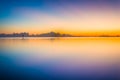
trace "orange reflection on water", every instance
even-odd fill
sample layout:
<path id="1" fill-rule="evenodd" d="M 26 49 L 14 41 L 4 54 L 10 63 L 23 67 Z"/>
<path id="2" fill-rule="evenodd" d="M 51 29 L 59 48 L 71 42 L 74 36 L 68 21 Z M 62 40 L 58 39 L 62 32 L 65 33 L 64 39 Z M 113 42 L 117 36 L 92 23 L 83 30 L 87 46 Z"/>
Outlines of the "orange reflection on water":
<path id="1" fill-rule="evenodd" d="M 23 39 L 19 38 L 4 39 L 0 39 L 1 47 L 4 47 L 6 49 L 15 51 L 15 50 L 19 51 L 23 51 L 27 53 L 27 55 L 33 57 L 31 58 L 45 59 L 60 58 L 65 59 L 71 61 L 77 61 L 81 60 L 86 62 L 87 61 L 92 62 L 96 61 L 98 62 L 100 61 L 105 62 L 118 61 L 120 53 L 120 38 L 111 38 L 113 37 L 107 38 L 103 38 L 95 37 L 97 38 L 91 37 L 85 37 L 81 38 L 75 37 L 77 38 L 27 38 Z"/>

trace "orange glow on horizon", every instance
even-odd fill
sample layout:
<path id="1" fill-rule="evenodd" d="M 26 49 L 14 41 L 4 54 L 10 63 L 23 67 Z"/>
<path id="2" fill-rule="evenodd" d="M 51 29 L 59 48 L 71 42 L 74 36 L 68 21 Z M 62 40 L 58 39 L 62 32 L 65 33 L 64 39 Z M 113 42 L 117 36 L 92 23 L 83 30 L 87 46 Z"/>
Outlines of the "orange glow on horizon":
<path id="1" fill-rule="evenodd" d="M 15 32 L 11 31 L 14 29 L 8 29 L 10 30 L 6 29 L 8 30 L 0 30 L 0 33 L 4 33 L 8 34 L 15 33 L 27 32 L 31 35 L 32 34 L 39 34 L 51 32 L 51 31 L 63 34 L 69 34 L 75 36 L 93 36 L 106 35 L 113 36 L 120 35 L 120 30 L 108 30 L 110 31 L 106 30 L 102 31 L 103 30 L 99 31 L 84 31 L 80 30 L 82 31 L 78 30 L 70 30 L 56 29 L 43 29 L 39 30 L 38 28 L 38 30 L 32 29 L 33 30 L 21 29 L 17 29 L 13 31 Z"/>

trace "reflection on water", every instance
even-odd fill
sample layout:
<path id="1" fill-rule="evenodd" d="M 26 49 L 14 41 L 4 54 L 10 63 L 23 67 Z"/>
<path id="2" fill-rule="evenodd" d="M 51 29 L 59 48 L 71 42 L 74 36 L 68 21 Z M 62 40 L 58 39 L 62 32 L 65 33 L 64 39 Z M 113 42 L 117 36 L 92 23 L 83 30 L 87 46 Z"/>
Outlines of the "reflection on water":
<path id="1" fill-rule="evenodd" d="M 45 38 L 23 38 L 25 39 L 17 38 L 0 38 L 0 60 L 1 64 L 0 68 L 3 79 L 17 79 L 36 80 L 54 80 L 58 79 L 63 80 L 63 79 L 80 80 L 78 79 L 87 80 L 115 80 L 120 79 L 119 74 L 120 76 L 120 38 L 111 38 L 113 37 L 105 38 L 97 38 L 92 37 L 88 38 L 87 37 L 79 38 L 68 38 L 70 37 L 64 38 L 53 38 L 47 37 Z"/>

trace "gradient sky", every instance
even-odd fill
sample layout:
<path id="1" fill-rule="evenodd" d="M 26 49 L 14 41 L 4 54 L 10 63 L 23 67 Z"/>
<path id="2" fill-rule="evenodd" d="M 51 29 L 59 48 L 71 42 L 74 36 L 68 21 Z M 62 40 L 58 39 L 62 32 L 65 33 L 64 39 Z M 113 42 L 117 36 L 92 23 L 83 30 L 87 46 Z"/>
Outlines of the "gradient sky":
<path id="1" fill-rule="evenodd" d="M 41 33 L 45 32 L 54 31 L 63 33 L 76 34 L 76 35 L 81 34 L 93 35 L 94 34 L 108 34 L 113 35 L 120 34 L 120 0 L 0 0 L 0 33 L 4 33 L 23 32 L 28 32 L 32 34 Z"/>

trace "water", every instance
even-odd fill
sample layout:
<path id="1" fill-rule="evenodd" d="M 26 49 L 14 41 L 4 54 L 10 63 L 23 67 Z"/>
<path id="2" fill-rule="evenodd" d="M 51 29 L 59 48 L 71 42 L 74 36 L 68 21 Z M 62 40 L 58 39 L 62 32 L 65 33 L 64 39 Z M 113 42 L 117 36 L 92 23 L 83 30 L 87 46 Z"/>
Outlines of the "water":
<path id="1" fill-rule="evenodd" d="M 52 38 L 48 37 L 44 38 L 38 38 L 33 37 L 29 38 L 23 38 L 25 39 L 19 38 L 0 38 L 0 73 L 2 80 L 81 80 L 120 80 L 120 38 L 114 37 L 115 38 L 111 37 L 106 38 L 98 37 L 74 37 L 68 38 L 70 37 L 62 38 Z"/>

